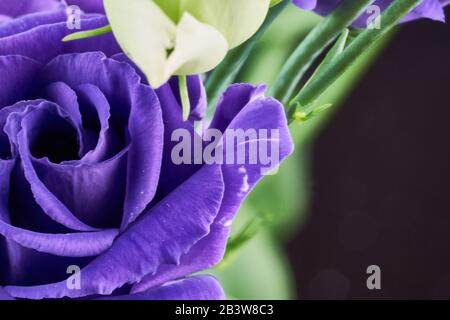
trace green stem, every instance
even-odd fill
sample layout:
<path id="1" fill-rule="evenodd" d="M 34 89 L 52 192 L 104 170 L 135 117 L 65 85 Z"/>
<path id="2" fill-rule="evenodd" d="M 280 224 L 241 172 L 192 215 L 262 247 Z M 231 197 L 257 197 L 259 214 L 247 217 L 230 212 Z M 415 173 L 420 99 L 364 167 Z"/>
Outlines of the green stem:
<path id="1" fill-rule="evenodd" d="M 366 29 L 353 40 L 350 44 L 334 61 L 323 68 L 313 81 L 309 82 L 289 104 L 287 114 L 292 115 L 297 107 L 304 108 L 308 107 L 314 101 L 328 88 L 368 49 L 378 40 L 384 36 L 406 15 L 422 1 L 420 0 L 396 0 L 389 8 L 384 11 L 381 17 L 382 29 Z M 302 111 L 308 112 L 307 109 Z"/>
<path id="2" fill-rule="evenodd" d="M 108 33 L 112 31 L 112 29 L 110 25 L 106 25 L 106 26 L 95 29 L 84 31 L 73 33 L 63 38 L 62 41 L 65 42 L 82 39 L 94 37 L 102 35 Z"/>
<path id="3" fill-rule="evenodd" d="M 187 82 L 187 77 L 185 76 L 179 76 L 179 87 L 181 100 L 182 104 L 183 120 L 186 121 L 188 120 L 191 111 L 190 102 L 188 89 Z"/>
<path id="4" fill-rule="evenodd" d="M 278 99 L 284 104 L 288 102 L 293 94 L 303 76 L 319 55 L 331 44 L 334 39 L 362 13 L 367 6 L 371 4 L 374 0 L 346 0 L 343 4 L 314 28 L 295 50 L 283 67 L 278 78 L 275 83 L 270 94 Z"/>
<path id="5" fill-rule="evenodd" d="M 322 74 L 323 70 L 339 56 L 344 50 L 347 44 L 349 36 L 349 29 L 344 29 L 339 37 L 333 46 L 328 52 L 323 60 L 310 78 L 305 84 L 304 87 L 308 87 L 309 83 L 314 81 L 318 76 Z"/>
<path id="6" fill-rule="evenodd" d="M 220 95 L 235 79 L 238 73 L 242 68 L 245 62 L 250 55 L 257 42 L 260 38 L 267 30 L 272 23 L 286 7 L 290 2 L 290 0 L 284 0 L 273 7 L 270 11 L 264 23 L 255 35 L 246 42 L 240 46 L 231 50 L 230 51 L 220 65 L 211 73 L 206 82 L 205 87 L 208 99 L 209 100 L 206 119 L 211 119 L 214 112 L 217 101 Z"/>

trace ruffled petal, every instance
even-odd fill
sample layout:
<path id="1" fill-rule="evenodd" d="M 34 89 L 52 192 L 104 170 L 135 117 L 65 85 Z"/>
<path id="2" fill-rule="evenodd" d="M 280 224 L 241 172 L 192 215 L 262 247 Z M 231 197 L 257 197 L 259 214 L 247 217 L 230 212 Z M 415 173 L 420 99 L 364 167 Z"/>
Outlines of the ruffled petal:
<path id="1" fill-rule="evenodd" d="M 92 38 L 75 41 L 65 42 L 60 41 L 66 36 L 74 31 L 67 29 L 66 21 L 67 17 L 64 10 L 60 16 L 65 18 L 60 22 L 54 23 L 54 12 L 43 14 L 41 25 L 36 26 L 34 20 L 26 16 L 13 21 L 18 29 L 10 29 L 11 36 L 0 38 L 0 55 L 11 55 L 16 54 L 30 57 L 42 63 L 47 63 L 55 57 L 67 53 L 95 52 L 100 51 L 109 57 L 122 51 L 111 33 Z M 102 16 L 88 16 L 81 19 L 81 29 L 76 31 L 88 30 L 102 27 L 108 24 L 106 17 Z M 2 28 L 9 28 L 9 22 L 1 25 Z M 47 18 L 51 21 L 48 23 L 44 23 Z M 20 33 L 15 32 L 19 30 Z"/>
<path id="2" fill-rule="evenodd" d="M 76 5 L 80 7 L 84 12 L 89 13 L 104 13 L 103 0 L 70 0 L 66 2 L 70 5 Z"/>
<path id="3" fill-rule="evenodd" d="M 109 105 L 101 91 L 97 87 L 90 85 L 82 85 L 73 94 L 80 102 L 83 113 L 84 126 L 81 130 L 83 136 L 91 137 L 84 140 L 98 140 L 98 145 L 80 160 L 64 161 L 60 164 L 52 163 L 46 158 L 31 160 L 39 178 L 44 184 L 75 216 L 88 225 L 98 227 L 114 227 L 119 225 L 122 217 L 124 199 L 126 184 L 126 178 L 127 148 L 121 150 L 111 149 L 118 152 L 107 159 L 102 159 L 102 155 L 108 155 L 109 144 L 111 136 L 108 123 L 109 115 Z M 92 128 L 96 126 L 96 121 L 100 122 L 101 130 L 96 139 L 92 139 L 91 135 L 95 135 Z"/>
<path id="4" fill-rule="evenodd" d="M 407 16 L 403 20 L 404 22 L 418 19 L 422 18 L 426 18 L 437 21 L 445 22 L 445 14 L 444 9 L 445 3 L 440 0 L 425 0 L 420 4 Z"/>
<path id="5" fill-rule="evenodd" d="M 209 235 L 201 240 L 182 258 L 179 266 L 166 265 L 161 267 L 156 275 L 149 275 L 132 288 L 132 292 L 139 292 L 173 279 L 187 275 L 213 266 L 222 260 L 233 218 L 244 199 L 255 185 L 262 177 L 262 169 L 266 166 L 259 162 L 255 164 L 249 164 L 248 157 L 244 165 L 222 165 L 225 187 L 225 192 L 220 211 L 213 224 Z M 294 147 L 289 132 L 283 106 L 273 98 L 264 98 L 263 93 L 264 87 L 255 87 L 248 85 L 233 85 L 223 94 L 211 126 L 217 128 L 223 132 L 226 129 L 255 129 L 278 130 L 280 137 L 271 137 L 279 140 L 275 147 L 279 149 L 279 159 L 271 166 L 277 166 L 288 156 L 292 153 Z"/>
<path id="6" fill-rule="evenodd" d="M 108 295 L 118 288 L 128 283 L 131 284 L 140 281 L 144 275 L 155 273 L 161 264 L 178 264 L 181 256 L 187 252 L 196 243 L 207 235 L 220 207 L 222 199 L 224 188 L 220 166 L 205 166 L 200 171 L 179 187 L 121 235 L 107 252 L 97 258 L 81 271 L 81 290 L 69 290 L 65 282 L 31 287 L 9 286 L 5 288 L 12 296 L 33 299 L 71 297 L 82 297 L 95 294 Z"/>
<path id="7" fill-rule="evenodd" d="M 405 22 L 422 18 L 427 18 L 438 21 L 445 22 L 445 15 L 443 7 L 450 3 L 448 0 L 424 0 L 401 21 Z M 342 0 L 329 0 L 325 1 L 309 0 L 294 0 L 294 4 L 306 10 L 311 10 L 321 15 L 326 16 L 336 9 L 342 2 Z M 353 26 L 363 28 L 367 27 L 369 18 L 374 13 L 365 13 L 353 23 Z M 394 1 L 392 0 L 377 0 L 372 4 L 379 7 L 382 12 Z"/>
<path id="8" fill-rule="evenodd" d="M 0 109 L 6 106 L 13 104 L 18 101 L 26 99 L 30 95 L 32 87 L 33 87 L 36 75 L 41 67 L 41 65 L 29 58 L 16 55 L 8 55 L 4 56 L 0 56 L 0 75 L 1 73 L 0 82 Z"/>
<path id="9" fill-rule="evenodd" d="M 90 84 L 84 84 L 75 88 L 77 97 L 80 102 L 80 107 L 82 111 L 83 121 L 84 136 L 83 140 L 88 141 L 87 146 L 83 153 L 83 157 L 79 162 L 85 164 L 92 164 L 107 160 L 113 157 L 125 148 L 123 140 L 120 136 L 121 131 L 125 128 L 118 128 L 119 133 L 109 125 L 110 115 L 110 106 L 106 97 L 97 86 Z M 76 165 L 78 162 L 74 162 Z"/>
<path id="10" fill-rule="evenodd" d="M 12 159 L 8 161 L 0 160 L 0 234 L 7 239 L 28 248 L 34 249 L 41 252 L 53 254 L 58 256 L 81 257 L 98 255 L 109 248 L 118 233 L 118 230 L 110 230 L 88 233 L 64 234 L 46 234 L 34 232 L 12 226 L 9 222 L 10 218 L 8 212 L 9 184 L 9 178 L 15 163 Z"/>
<path id="11" fill-rule="evenodd" d="M 0 159 L 0 208 L 8 207 L 9 197 L 9 186 L 11 173 L 13 169 L 15 164 L 15 160 L 4 160 Z M 0 236 L 0 283 L 3 282 L 4 275 L 8 273 L 9 267 L 9 254 L 8 241 Z M 8 213 L 3 210 L 0 210 L 0 221 L 4 221 L 8 222 L 10 221 Z"/>
<path id="12" fill-rule="evenodd" d="M 0 299 L 1 301 L 10 300 L 14 300 L 1 286 L 0 288 Z"/>
<path id="13" fill-rule="evenodd" d="M 199 75 L 191 75 L 187 77 L 187 86 L 189 95 L 191 111 L 188 120 L 192 124 L 196 121 L 202 120 L 205 114 L 207 105 L 207 100 L 206 93 L 201 76 Z M 180 82 L 176 76 L 171 78 L 168 82 L 157 90 L 158 95 L 161 100 L 164 107 L 168 108 L 176 114 L 182 114 L 181 100 L 179 92 L 178 82 Z M 133 66 L 141 78 L 141 81 L 145 84 L 149 84 L 145 75 L 138 66 L 134 63 L 123 53 L 120 53 L 113 56 L 112 58 L 118 61 L 125 62 Z M 177 116 L 179 124 L 182 125 L 183 122 L 181 118 Z M 180 108 L 178 112 L 175 111 L 177 107 Z"/>
<path id="14" fill-rule="evenodd" d="M 316 8 L 317 4 L 317 0 L 293 0 L 293 3 L 303 9 L 308 10 L 313 10 Z"/>
<path id="15" fill-rule="evenodd" d="M 124 217 L 121 223 L 123 227 L 137 218 L 153 198 L 156 192 L 161 167 L 163 144 L 163 135 L 164 129 L 159 101 L 151 88 L 141 83 L 139 77 L 129 64 L 106 58 L 102 53 L 86 53 L 61 56 L 55 59 L 44 68 L 42 78 L 44 82 L 52 82 L 61 78 L 72 87 L 87 83 L 95 84 L 106 97 L 111 107 L 111 123 L 117 126 L 128 127 L 129 139 L 130 144 L 128 152 L 127 188 L 126 192 Z M 122 123 L 128 119 L 128 123 Z"/>
<path id="16" fill-rule="evenodd" d="M 167 83 L 155 91 L 160 101 L 163 114 L 164 128 L 164 148 L 161 175 L 156 202 L 167 195 L 201 168 L 202 161 L 196 161 L 194 149 L 196 141 L 201 143 L 201 138 L 194 130 L 193 126 L 188 122 L 183 120 L 182 113 L 182 109 L 179 101 L 170 83 Z M 189 139 L 191 139 L 191 156 L 189 162 L 182 165 L 177 165 L 172 162 L 172 152 L 174 148 L 179 142 L 172 139 L 172 134 L 178 130 L 184 130 L 184 132 L 189 133 Z"/>
<path id="17" fill-rule="evenodd" d="M 49 234 L 39 233 L 15 227 L 0 220 L 0 234 L 9 240 L 13 241 L 22 246 L 28 248 L 44 253 L 52 254 L 57 256 L 72 257 L 84 257 L 95 256 L 102 253 L 109 248 L 119 231 L 114 229 L 95 232 L 90 232 L 66 234 Z M 5 208 L 0 208 L 1 212 Z"/>
<path id="18" fill-rule="evenodd" d="M 83 132 L 83 127 L 81 115 L 79 108 L 78 99 L 76 94 L 68 85 L 63 82 L 56 82 L 47 86 L 42 93 L 43 97 L 47 100 L 51 101 L 58 105 L 68 116 L 77 132 L 78 136 L 78 143 L 80 144 L 79 157 L 84 153 L 85 145 L 84 137 Z"/>
<path id="19" fill-rule="evenodd" d="M 55 0 L 16 0 L 12 1 L 0 1 L 0 14 L 12 17 L 17 17 L 35 12 L 42 11 L 52 10 L 61 6 L 61 3 Z"/>
<path id="20" fill-rule="evenodd" d="M 47 119 L 47 126 L 52 123 L 53 119 L 62 119 L 65 115 L 60 113 L 61 111 L 55 104 L 45 101 L 35 105 L 30 104 L 22 113 L 12 113 L 9 115 L 4 129 L 8 134 L 13 143 L 17 143 L 24 175 L 29 184 L 36 201 L 49 217 L 70 229 L 82 231 L 95 231 L 96 229 L 86 225 L 74 216 L 45 186 L 39 178 L 33 165 L 29 147 L 30 145 L 28 140 L 29 136 L 28 132 L 35 130 L 36 123 L 43 121 L 35 119 L 43 117 Z"/>
<path id="21" fill-rule="evenodd" d="M 9 36 L 13 36 L 44 24 L 53 24 L 62 22 L 67 20 L 67 14 L 62 5 L 60 5 L 58 10 L 42 12 L 38 12 L 25 15 L 18 18 L 13 19 L 6 23 L 0 25 L 0 38 L 4 38 Z"/>
<path id="22" fill-rule="evenodd" d="M 104 299 L 113 300 L 224 300 L 225 296 L 224 291 L 216 279 L 210 276 L 195 276 L 176 281 L 166 283 L 158 287 L 150 289 L 146 291 L 129 295 L 106 298 Z"/>

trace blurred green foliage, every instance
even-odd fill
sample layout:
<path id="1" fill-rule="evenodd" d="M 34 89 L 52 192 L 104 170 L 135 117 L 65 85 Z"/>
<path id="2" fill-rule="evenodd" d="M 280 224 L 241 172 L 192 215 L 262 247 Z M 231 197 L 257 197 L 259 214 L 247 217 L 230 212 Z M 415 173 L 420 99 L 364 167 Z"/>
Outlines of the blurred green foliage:
<path id="1" fill-rule="evenodd" d="M 265 222 L 256 235 L 211 272 L 221 281 L 228 296 L 237 299 L 295 299 L 295 280 L 287 258 L 283 249 L 283 243 L 301 230 L 302 226 L 308 218 L 307 214 L 312 190 L 311 169 L 313 164 L 311 157 L 311 145 L 317 135 L 330 119 L 361 77 L 370 66 L 387 41 L 382 42 L 367 53 L 322 96 L 317 103 L 322 104 L 332 103 L 333 107 L 303 124 L 292 123 L 291 130 L 296 147 L 295 153 L 285 161 L 276 175 L 265 177 L 250 195 L 242 207 L 233 226 L 232 237 L 237 235 L 250 220 L 258 216 Z M 290 5 L 274 23 L 260 41 L 238 77 L 238 82 L 261 83 L 271 84 L 289 55 L 312 28 L 320 21 L 321 17 Z"/>

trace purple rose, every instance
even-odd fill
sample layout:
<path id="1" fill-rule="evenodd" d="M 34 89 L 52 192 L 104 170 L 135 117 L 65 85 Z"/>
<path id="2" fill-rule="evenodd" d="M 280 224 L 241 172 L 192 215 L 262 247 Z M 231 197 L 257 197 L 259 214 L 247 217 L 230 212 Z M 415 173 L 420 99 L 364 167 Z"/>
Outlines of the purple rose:
<path id="1" fill-rule="evenodd" d="M 404 22 L 422 18 L 428 18 L 430 19 L 445 22 L 444 6 L 450 4 L 450 0 L 423 0 L 414 10 L 403 19 Z M 304 9 L 313 11 L 321 15 L 326 16 L 337 8 L 342 2 L 342 0 L 293 0 L 296 5 Z M 359 27 L 366 27 L 368 19 L 374 13 L 372 12 L 363 14 L 363 15 L 355 21 L 354 26 Z M 394 0 L 376 0 L 373 4 L 379 6 L 380 10 L 385 10 Z"/>
<path id="2" fill-rule="evenodd" d="M 220 285 L 211 276 L 189 276 L 194 273 L 212 267 L 222 259 L 233 218 L 243 200 L 262 176 L 263 163 L 225 164 L 174 164 L 171 154 L 176 143 L 172 139 L 173 132 L 182 128 L 197 139 L 192 123 L 183 121 L 176 81 L 171 81 L 156 91 L 141 80 L 140 73 L 123 55 L 111 34 L 91 39 L 65 43 L 60 40 L 72 31 L 67 29 L 65 8 L 26 15 L 0 24 L 0 201 L 0 299 L 15 298 L 36 299 L 69 297 L 73 298 L 156 299 L 222 299 L 224 295 Z M 222 96 L 211 126 L 221 132 L 232 129 L 279 130 L 279 163 L 294 150 L 282 106 L 278 101 L 264 96 L 264 88 L 239 83 L 230 87 Z M 201 119 L 206 105 L 205 91 L 199 76 L 190 76 L 188 81 L 192 110 L 190 121 Z M 81 27 L 85 30 L 105 25 L 106 17 L 99 15 L 82 16 Z"/>
<path id="3" fill-rule="evenodd" d="M 22 16 L 27 14 L 54 10 L 62 5 L 62 0 L 15 0 L 13 1 L 2 1 L 0 4 L 0 22 L 5 21 Z M 68 0 L 64 2 L 70 5 L 76 5 L 80 7 L 84 12 L 89 13 L 104 13 L 103 2 L 102 0 Z"/>

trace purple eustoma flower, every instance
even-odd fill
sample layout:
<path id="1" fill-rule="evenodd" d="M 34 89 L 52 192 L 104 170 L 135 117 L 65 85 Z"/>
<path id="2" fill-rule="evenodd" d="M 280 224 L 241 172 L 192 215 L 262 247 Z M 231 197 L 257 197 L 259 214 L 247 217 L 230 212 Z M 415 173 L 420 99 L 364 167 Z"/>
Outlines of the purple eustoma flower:
<path id="1" fill-rule="evenodd" d="M 430 19 L 445 22 L 444 6 L 450 4 L 450 0 L 423 0 L 414 10 L 403 19 L 403 22 L 424 18 L 428 18 Z M 293 0 L 294 4 L 304 9 L 313 11 L 321 15 L 326 16 L 337 8 L 342 2 L 342 0 Z M 359 27 L 366 27 L 368 19 L 372 13 L 365 13 L 355 21 L 354 26 Z M 394 0 L 376 0 L 373 4 L 379 6 L 381 10 L 385 10 Z"/>
<path id="2" fill-rule="evenodd" d="M 0 22 L 32 13 L 54 10 L 64 4 L 79 6 L 85 13 L 104 13 L 103 2 L 102 0 L 32 0 L 15 0 L 11 1 L 3 0 L 0 3 Z"/>
<path id="3" fill-rule="evenodd" d="M 192 123 L 183 121 L 176 83 L 172 81 L 155 91 L 142 80 L 140 71 L 127 61 L 111 34 L 64 44 L 61 39 L 72 31 L 67 29 L 65 9 L 61 9 L 22 16 L 0 25 L 0 179 L 0 299 L 86 298 L 137 299 L 220 299 L 224 297 L 223 290 L 213 277 L 189 275 L 212 267 L 222 259 L 234 216 L 243 200 L 261 177 L 261 163 L 234 165 L 175 165 L 171 158 L 171 133 L 183 127 L 195 136 Z M 264 96 L 264 88 L 238 83 L 230 87 L 222 96 L 211 126 L 221 131 L 228 129 L 279 129 L 280 161 L 294 151 L 282 105 L 275 100 Z M 190 120 L 200 119 L 206 105 L 205 91 L 199 76 L 189 76 L 188 87 L 193 108 Z M 82 16 L 81 27 L 85 30 L 106 25 L 106 17 L 99 15 Z M 67 269 L 71 266 L 81 267 L 79 288 L 69 286 Z"/>

